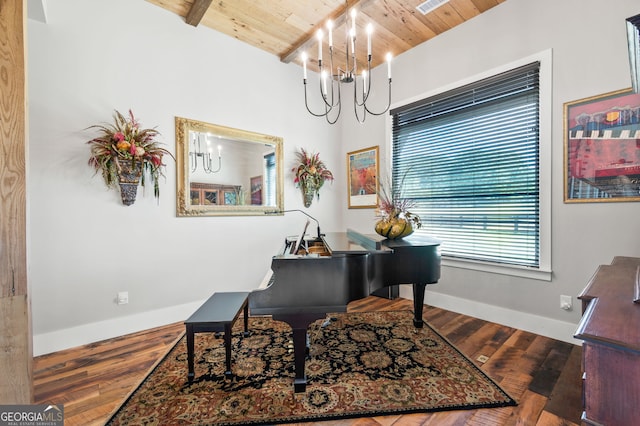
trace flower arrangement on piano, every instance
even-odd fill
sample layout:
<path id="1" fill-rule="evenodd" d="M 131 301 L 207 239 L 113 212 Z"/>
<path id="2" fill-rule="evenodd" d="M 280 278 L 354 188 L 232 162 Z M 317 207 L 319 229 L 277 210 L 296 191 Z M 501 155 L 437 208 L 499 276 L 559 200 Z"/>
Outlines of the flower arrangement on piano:
<path id="1" fill-rule="evenodd" d="M 154 129 L 142 129 L 139 122 L 134 116 L 130 109 L 127 117 L 115 110 L 113 115 L 114 124 L 105 123 L 91 126 L 87 129 L 98 129 L 101 134 L 86 143 L 90 144 L 91 153 L 88 164 L 94 168 L 96 173 L 100 172 L 108 188 L 115 188 L 119 183 L 123 202 L 126 206 L 134 203 L 138 184 L 145 185 L 145 174 L 149 174 L 154 186 L 154 197 L 159 198 L 159 178 L 164 175 L 163 156 L 168 155 L 176 160 L 171 153 L 160 145 L 155 139 L 160 133 Z"/>
<path id="2" fill-rule="evenodd" d="M 294 174 L 294 184 L 298 187 L 302 189 L 305 208 L 311 205 L 314 195 L 319 199 L 319 191 L 326 181 L 333 181 L 334 177 L 332 173 L 326 166 L 323 161 L 319 159 L 319 153 L 309 153 L 303 148 L 296 152 L 297 165 L 291 169 Z"/>
<path id="3" fill-rule="evenodd" d="M 375 231 L 380 235 L 390 239 L 399 239 L 412 234 L 415 229 L 418 229 L 423 225 L 419 216 L 409 211 L 415 204 L 414 200 L 402 197 L 402 191 L 407 173 L 406 171 L 398 187 L 394 189 L 390 183 L 384 184 L 380 183 L 379 201 L 376 215 L 380 218 L 375 226 Z"/>

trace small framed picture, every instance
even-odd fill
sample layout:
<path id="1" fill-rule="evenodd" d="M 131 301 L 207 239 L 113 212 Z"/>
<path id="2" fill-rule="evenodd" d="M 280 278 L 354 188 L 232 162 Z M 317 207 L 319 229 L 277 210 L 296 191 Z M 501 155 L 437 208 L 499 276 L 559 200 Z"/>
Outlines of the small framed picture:
<path id="1" fill-rule="evenodd" d="M 260 174 L 260 176 L 250 177 L 251 205 L 263 205 L 263 196 L 262 192 L 263 186 L 263 178 Z"/>
<path id="2" fill-rule="evenodd" d="M 379 162 L 379 147 L 377 146 L 347 153 L 348 197 L 348 208 L 376 208 L 378 205 L 378 192 L 379 188 L 378 184 Z"/>
<path id="3" fill-rule="evenodd" d="M 605 202 L 640 201 L 640 95 L 627 89 L 570 102 L 564 104 L 565 141 L 564 146 L 564 203 L 577 202 Z"/>

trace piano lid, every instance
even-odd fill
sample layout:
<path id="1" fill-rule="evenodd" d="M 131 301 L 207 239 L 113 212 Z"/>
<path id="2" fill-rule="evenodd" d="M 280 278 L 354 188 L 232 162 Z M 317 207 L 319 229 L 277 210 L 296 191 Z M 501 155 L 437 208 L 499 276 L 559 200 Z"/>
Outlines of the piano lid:
<path id="1" fill-rule="evenodd" d="M 376 234 L 363 234 L 348 228 L 346 233 L 330 233 L 330 239 L 325 238 L 325 242 L 333 252 L 340 253 L 392 253 L 395 248 L 433 246 L 440 246 L 441 242 L 440 240 L 427 236 L 413 234 L 401 239 L 388 239 Z"/>
<path id="2" fill-rule="evenodd" d="M 323 240 L 332 254 L 356 254 L 379 253 L 392 253 L 392 250 L 382 245 L 380 241 L 374 236 L 368 236 L 349 229 L 345 232 L 328 233 L 324 235 Z"/>

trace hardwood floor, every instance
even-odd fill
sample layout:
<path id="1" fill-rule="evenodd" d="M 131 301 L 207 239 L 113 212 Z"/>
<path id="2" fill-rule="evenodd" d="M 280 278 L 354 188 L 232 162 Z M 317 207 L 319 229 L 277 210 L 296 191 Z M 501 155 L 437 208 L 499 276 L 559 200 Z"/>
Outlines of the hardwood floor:
<path id="1" fill-rule="evenodd" d="M 376 417 L 317 423 L 327 425 L 371 426 L 464 425 L 580 425 L 581 405 L 581 347 L 425 305 L 424 318 L 505 389 L 519 404 L 515 407 Z M 185 331 L 182 322 L 167 326 L 38 357 L 34 359 L 34 381 L 35 403 L 64 404 L 65 425 L 103 425 L 111 414 L 146 375 L 150 369 Z M 406 299 L 386 300 L 375 296 L 350 303 L 348 311 L 399 310 L 412 310 L 412 302 Z M 485 363 L 478 361 L 480 356 L 486 357 Z"/>

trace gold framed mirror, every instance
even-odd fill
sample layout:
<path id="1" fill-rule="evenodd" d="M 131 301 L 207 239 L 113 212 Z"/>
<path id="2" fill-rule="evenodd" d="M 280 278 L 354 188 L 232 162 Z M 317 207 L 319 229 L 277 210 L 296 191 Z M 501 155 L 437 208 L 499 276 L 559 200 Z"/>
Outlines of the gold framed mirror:
<path id="1" fill-rule="evenodd" d="M 177 217 L 207 216 L 263 215 L 267 212 L 281 212 L 284 206 L 283 199 L 283 138 L 213 124 L 180 117 L 175 117 L 176 136 L 177 190 Z"/>

